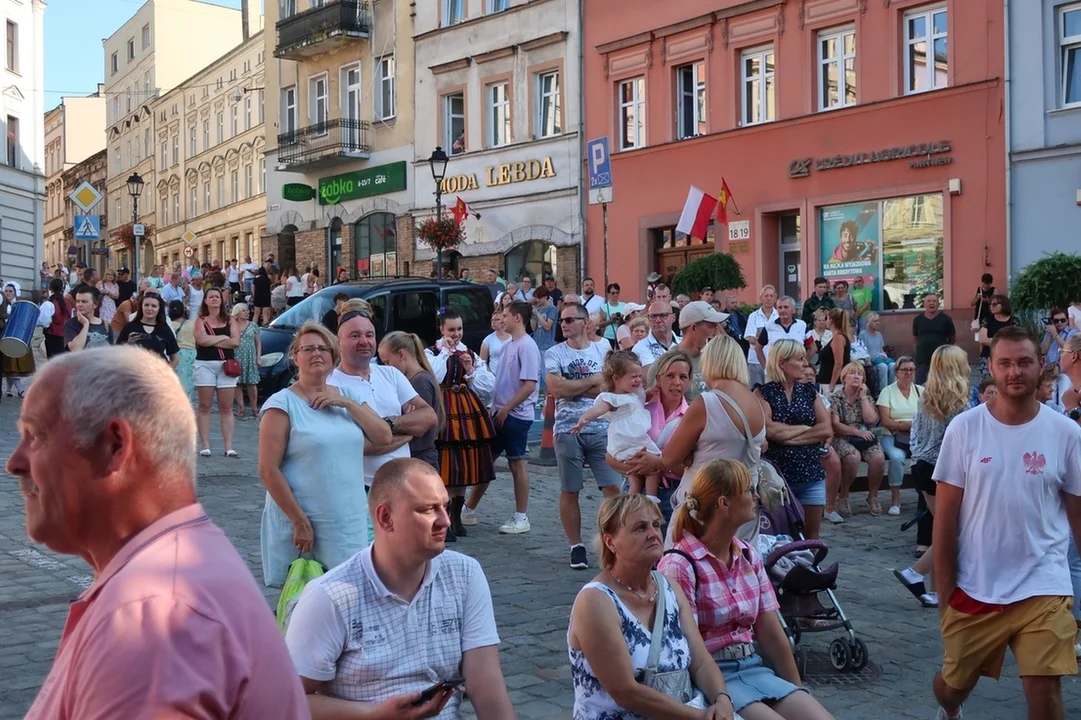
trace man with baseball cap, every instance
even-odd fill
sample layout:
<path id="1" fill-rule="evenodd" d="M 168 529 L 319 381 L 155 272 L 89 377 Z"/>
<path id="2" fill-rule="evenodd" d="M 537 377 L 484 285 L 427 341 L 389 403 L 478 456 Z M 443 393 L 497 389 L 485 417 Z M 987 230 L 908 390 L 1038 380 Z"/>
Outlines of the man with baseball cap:
<path id="1" fill-rule="evenodd" d="M 136 293 L 137 287 L 135 282 L 131 279 L 129 267 L 120 267 L 117 272 L 118 296 L 116 300 L 117 306 L 129 299 Z"/>
<path id="2" fill-rule="evenodd" d="M 687 304 L 680 313 L 679 323 L 683 337 L 677 346 L 691 358 L 692 366 L 692 381 L 686 385 L 685 396 L 689 403 L 706 389 L 700 370 L 700 355 L 707 343 L 720 333 L 722 324 L 728 319 L 728 314 L 720 312 L 704 301 L 694 301 Z M 654 372 L 652 363 L 649 368 L 648 384 L 652 386 Z"/>

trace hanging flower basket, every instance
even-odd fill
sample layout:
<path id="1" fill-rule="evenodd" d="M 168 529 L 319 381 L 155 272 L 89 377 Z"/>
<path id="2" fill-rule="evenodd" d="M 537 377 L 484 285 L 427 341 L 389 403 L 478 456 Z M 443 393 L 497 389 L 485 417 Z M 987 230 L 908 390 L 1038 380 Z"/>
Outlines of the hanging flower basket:
<path id="1" fill-rule="evenodd" d="M 452 218 L 435 219 L 437 218 L 429 218 L 416 227 L 416 236 L 433 250 L 438 253 L 448 250 L 454 249 L 464 242 L 465 238 L 464 228 Z"/>
<path id="2" fill-rule="evenodd" d="M 113 238 L 121 244 L 125 249 L 134 250 L 134 244 L 133 223 L 129 222 L 116 228 L 113 233 Z M 144 225 L 145 232 L 143 238 L 144 241 L 151 239 L 154 233 L 154 225 Z"/>

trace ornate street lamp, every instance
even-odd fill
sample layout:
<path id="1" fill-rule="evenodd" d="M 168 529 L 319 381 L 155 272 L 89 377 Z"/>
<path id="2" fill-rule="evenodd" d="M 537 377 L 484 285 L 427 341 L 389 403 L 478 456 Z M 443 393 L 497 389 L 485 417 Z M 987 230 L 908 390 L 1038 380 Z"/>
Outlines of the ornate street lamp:
<path id="1" fill-rule="evenodd" d="M 435 194 L 437 209 L 437 219 L 441 220 L 442 216 L 442 206 L 441 202 L 442 190 L 442 183 L 445 177 L 448 161 L 448 157 L 441 147 L 437 146 L 434 150 L 429 159 L 430 166 L 435 187 Z M 442 250 L 437 250 L 436 254 L 437 262 L 437 279 L 443 279 L 442 264 Z"/>
<path id="2" fill-rule="evenodd" d="M 137 287 L 138 286 L 140 275 L 141 256 L 140 252 L 141 248 L 141 235 L 134 233 L 135 226 L 139 221 L 139 215 L 138 204 L 140 196 L 144 186 L 144 181 L 138 173 L 134 173 L 127 179 L 127 185 L 129 193 L 132 199 L 134 248 L 133 279 Z"/>

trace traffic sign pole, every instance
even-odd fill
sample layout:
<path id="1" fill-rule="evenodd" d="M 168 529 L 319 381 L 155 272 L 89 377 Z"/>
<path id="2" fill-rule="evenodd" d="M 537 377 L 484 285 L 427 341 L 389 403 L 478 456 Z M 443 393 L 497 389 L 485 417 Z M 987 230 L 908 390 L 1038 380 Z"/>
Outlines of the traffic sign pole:
<path id="1" fill-rule="evenodd" d="M 607 136 L 587 142 L 587 152 L 589 176 L 589 204 L 601 204 L 602 208 L 603 230 L 603 272 L 605 288 L 609 285 L 609 264 L 608 219 L 607 205 L 612 199 L 612 178 L 611 163 Z"/>

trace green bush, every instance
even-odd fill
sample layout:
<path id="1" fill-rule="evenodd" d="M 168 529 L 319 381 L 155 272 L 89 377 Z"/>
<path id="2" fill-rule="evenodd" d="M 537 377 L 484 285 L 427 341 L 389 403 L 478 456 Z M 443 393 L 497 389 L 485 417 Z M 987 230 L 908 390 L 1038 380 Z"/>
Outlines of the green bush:
<path id="1" fill-rule="evenodd" d="M 1071 302 L 1081 299 L 1081 255 L 1054 252 L 1027 266 L 1017 275 L 1010 288 L 1009 296 L 1014 313 L 1025 324 L 1043 332 L 1043 327 L 1037 321 L 1053 308 L 1067 308 Z"/>
<path id="2" fill-rule="evenodd" d="M 672 280 L 672 294 L 687 294 L 698 293 L 704 286 L 712 287 L 715 292 L 732 289 L 744 289 L 746 285 L 740 265 L 731 255 L 717 252 L 698 259 L 685 266 Z"/>

